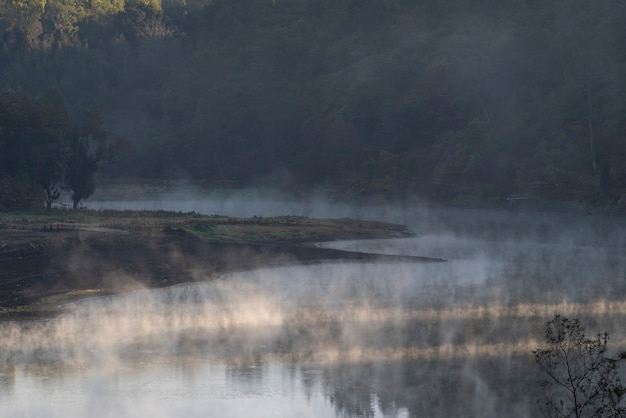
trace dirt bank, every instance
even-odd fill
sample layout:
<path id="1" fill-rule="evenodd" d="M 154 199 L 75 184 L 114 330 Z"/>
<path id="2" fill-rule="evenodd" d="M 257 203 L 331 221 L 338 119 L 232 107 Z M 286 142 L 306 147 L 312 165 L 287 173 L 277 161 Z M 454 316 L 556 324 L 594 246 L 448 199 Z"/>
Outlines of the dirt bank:
<path id="1" fill-rule="evenodd" d="M 0 320 L 53 315 L 57 305 L 80 297 L 118 293 L 146 287 L 163 287 L 185 282 L 213 279 L 230 272 L 297 263 L 313 263 L 334 260 L 355 260 L 373 262 L 418 262 L 441 261 L 437 259 L 360 253 L 321 248 L 312 243 L 335 240 L 402 237 L 411 236 L 404 226 L 384 223 L 359 221 L 350 219 L 335 220 L 294 217 L 240 219 L 223 217 L 143 212 L 97 212 L 80 217 L 69 214 L 13 216 L 0 216 Z"/>

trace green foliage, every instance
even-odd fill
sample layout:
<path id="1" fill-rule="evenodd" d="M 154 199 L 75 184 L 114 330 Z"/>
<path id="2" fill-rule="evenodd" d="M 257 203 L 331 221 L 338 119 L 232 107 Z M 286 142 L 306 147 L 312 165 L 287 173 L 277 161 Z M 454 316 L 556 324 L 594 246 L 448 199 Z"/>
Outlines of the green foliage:
<path id="1" fill-rule="evenodd" d="M 41 208 L 42 196 L 41 190 L 35 187 L 26 179 L 19 177 L 11 177 L 0 173 L 0 212 L 7 212 Z"/>
<path id="2" fill-rule="evenodd" d="M 46 204 L 49 210 L 53 201 L 59 198 L 61 187 L 71 190 L 75 209 L 81 200 L 90 196 L 95 191 L 95 172 L 101 159 L 112 157 L 112 152 L 98 112 L 93 110 L 86 113 L 82 125 L 78 128 L 72 121 L 59 89 L 51 88 L 44 95 L 37 99 L 22 91 L 0 91 L 0 175 L 5 179 L 3 189 L 3 202 L 15 202 L 14 204 L 2 203 L 4 209 L 28 208 L 32 207 L 31 190 L 37 188 L 43 191 Z M 11 187 L 6 183 L 15 183 Z"/>
<path id="3" fill-rule="evenodd" d="M 64 102 L 58 90 L 53 88 L 47 91 L 45 95 L 36 100 L 32 100 L 28 95 L 22 92 L 8 91 L 0 93 L 0 131 L 2 135 L 0 163 L 0 172 L 14 179 L 20 178 L 30 181 L 31 187 L 38 186 L 45 192 L 48 203 L 58 197 L 57 187 L 61 185 L 63 180 L 63 169 L 65 148 L 67 139 L 72 132 L 72 128 Z"/>
<path id="4" fill-rule="evenodd" d="M 125 0 L 92 0 L 88 3 L 90 7 L 89 14 L 96 17 L 111 15 L 121 12 L 125 10 Z"/>
<path id="5" fill-rule="evenodd" d="M 96 188 L 95 181 L 95 173 L 97 166 L 98 160 L 94 155 L 90 154 L 88 138 L 83 137 L 73 137 L 68 144 L 67 167 L 65 177 L 65 181 L 66 187 L 70 190 L 73 203 L 73 209 L 77 208 L 80 201 L 87 198 L 93 194 Z"/>
<path id="6" fill-rule="evenodd" d="M 36 103 L 41 118 L 39 132 L 34 140 L 36 150 L 33 161 L 36 172 L 31 177 L 45 190 L 47 207 L 50 208 L 53 201 L 59 198 L 59 187 L 63 183 L 65 158 L 65 147 L 73 133 L 73 129 L 65 103 L 58 88 L 51 88 Z"/>
<path id="7" fill-rule="evenodd" d="M 620 382 L 617 368 L 619 360 L 606 356 L 609 333 L 598 334 L 595 338 L 587 338 L 578 319 L 569 319 L 557 314 L 554 318 L 546 323 L 545 333 L 547 348 L 534 350 L 536 362 L 547 377 L 542 383 L 545 393 L 540 403 L 547 417 L 615 417 L 626 417 L 625 387 Z"/>
<path id="8" fill-rule="evenodd" d="M 418 194 L 445 199 L 476 197 L 502 201 L 511 196 L 622 207 L 626 197 L 626 108 L 626 54 L 622 44 L 626 4 L 620 0 L 597 2 L 566 0 L 543 2 L 482 1 L 476 2 L 432 1 L 215 0 L 211 1 L 97 0 L 87 3 L 70 0 L 48 0 L 44 9 L 10 6 L 9 10 L 33 10 L 20 24 L 16 12 L 2 15 L 5 46 L 1 70 L 4 87 L 31 85 L 37 93 L 58 84 L 73 111 L 99 103 L 109 131 L 129 138 L 134 152 L 104 172 L 137 177 L 181 177 L 206 180 L 222 184 L 247 184 L 266 181 L 284 187 L 334 187 L 339 193 L 394 195 Z"/>
<path id="9" fill-rule="evenodd" d="M 73 209 L 77 208 L 80 201 L 90 197 L 96 189 L 95 176 L 99 163 L 104 159 L 111 159 L 115 155 L 116 149 L 109 144 L 107 132 L 104 130 L 102 117 L 100 111 L 96 109 L 91 109 L 86 112 L 81 123 L 79 132 L 69 140 L 66 152 L 65 173 L 65 187 L 72 193 Z"/>

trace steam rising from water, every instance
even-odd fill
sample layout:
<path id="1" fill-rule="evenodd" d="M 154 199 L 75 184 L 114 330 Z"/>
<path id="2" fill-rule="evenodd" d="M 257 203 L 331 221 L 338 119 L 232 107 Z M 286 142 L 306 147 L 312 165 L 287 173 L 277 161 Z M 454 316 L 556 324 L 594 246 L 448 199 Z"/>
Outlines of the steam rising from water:
<path id="1" fill-rule="evenodd" d="M 584 303 L 567 301 L 552 303 L 503 303 L 497 300 L 474 300 L 471 289 L 477 284 L 473 280 L 456 283 L 458 289 L 468 292 L 451 303 L 442 299 L 432 300 L 432 282 L 421 276 L 433 266 L 344 264 L 338 265 L 271 269 L 226 277 L 219 281 L 178 286 L 166 289 L 137 291 L 126 295 L 88 299 L 65 307 L 67 312 L 55 320 L 1 324 L 0 360 L 7 364 L 33 361 L 79 364 L 118 360 L 130 351 L 139 349 L 157 355 L 175 354 L 181 350 L 194 350 L 206 356 L 225 356 L 231 359 L 255 356 L 268 356 L 302 362 L 326 363 L 459 357 L 496 356 L 504 354 L 526 355 L 541 344 L 541 325 L 556 312 L 571 316 L 602 318 L 604 325 L 626 318 L 626 300 L 597 300 Z"/>
<path id="2" fill-rule="evenodd" d="M 401 416 L 424 413 L 430 416 L 535 416 L 534 403 L 538 382 L 531 351 L 542 344 L 543 324 L 557 312 L 572 317 L 580 317 L 591 335 L 606 330 L 612 334 L 611 347 L 625 349 L 626 333 L 622 325 L 626 317 L 626 261 L 623 256 L 624 236 L 619 233 L 619 221 L 577 218 L 555 218 L 543 214 L 530 221 L 513 214 L 458 212 L 390 212 L 387 219 L 411 224 L 418 235 L 415 239 L 332 243 L 326 245 L 340 248 L 401 254 L 446 257 L 450 262 L 431 264 L 336 264 L 277 268 L 226 276 L 222 280 L 85 300 L 65 307 L 65 313 L 55 320 L 0 324 L 0 376 L 33 375 L 45 380 L 48 375 L 84 376 L 87 381 L 106 379 L 122 370 L 139 368 L 147 380 L 164 378 L 149 374 L 158 364 L 182 364 L 184 376 L 200 374 L 227 376 L 221 391 L 244 387 L 241 403 L 249 399 L 250 386 L 278 402 L 287 402 L 272 382 L 289 380 L 291 400 L 295 391 L 305 394 L 309 408 L 289 410 L 299 416 Z M 120 416 L 146 415 L 172 416 L 140 403 L 131 412 L 121 412 Z M 212 396 L 209 407 L 221 405 L 234 416 L 246 416 L 252 406 L 240 413 L 222 404 L 225 396 Z M 285 411 L 270 402 L 262 407 L 269 417 Z M 11 411 L 11 398 L 0 397 L 0 409 L 6 401 Z M 448 393 L 460 394 L 450 403 Z M 178 402 L 172 410 L 185 410 Z M 199 404 L 204 394 L 192 399 Z"/>

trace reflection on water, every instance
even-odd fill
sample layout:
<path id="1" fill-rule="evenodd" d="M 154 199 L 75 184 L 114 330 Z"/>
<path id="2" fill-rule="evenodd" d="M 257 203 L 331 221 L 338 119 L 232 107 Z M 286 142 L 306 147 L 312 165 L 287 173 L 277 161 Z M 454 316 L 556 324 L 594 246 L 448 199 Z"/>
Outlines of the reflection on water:
<path id="1" fill-rule="evenodd" d="M 556 312 L 579 317 L 591 332 L 609 330 L 613 345 L 625 347 L 625 262 L 619 242 L 599 224 L 590 229 L 569 229 L 567 235 L 557 234 L 564 224 L 541 223 L 537 229 L 491 216 L 499 227 L 488 233 L 474 224 L 434 222 L 415 239 L 333 243 L 327 245 L 358 250 L 447 257 L 450 262 L 430 264 L 337 264 L 279 268 L 232 275 L 218 281 L 88 300 L 66 306 L 66 312 L 56 320 L 0 325 L 0 411 L 8 416 L 57 417 L 215 416 L 382 417 L 429 416 L 536 417 L 535 401 L 541 388 L 531 353 L 541 342 L 543 323 Z"/>
<path id="2" fill-rule="evenodd" d="M 145 417 L 200 417 L 213 416 L 228 417 L 257 416 L 261 417 L 294 416 L 310 417 L 333 416 L 333 407 L 322 394 L 319 379 L 311 381 L 307 370 L 270 364 L 255 368 L 251 365 L 243 368 L 225 364 L 212 364 L 198 360 L 177 358 L 157 358 L 141 365 L 128 365 L 114 369 L 92 368 L 64 375 L 60 370 L 36 370 L 17 368 L 16 384 L 8 395 L 12 398 L 8 404 L 2 397 L 2 416 L 65 417 Z"/>

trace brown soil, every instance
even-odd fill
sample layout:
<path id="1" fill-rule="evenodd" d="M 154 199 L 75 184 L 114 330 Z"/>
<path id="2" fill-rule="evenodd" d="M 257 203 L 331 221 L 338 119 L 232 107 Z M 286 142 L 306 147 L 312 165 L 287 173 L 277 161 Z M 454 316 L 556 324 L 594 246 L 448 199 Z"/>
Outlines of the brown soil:
<path id="1" fill-rule="evenodd" d="M 57 306 L 79 297 L 117 293 L 145 287 L 163 287 L 185 282 L 215 279 L 228 272 L 250 270 L 262 267 L 301 263 L 313 263 L 334 260 L 349 260 L 373 262 L 390 262 L 394 261 L 415 262 L 442 261 L 438 259 L 360 253 L 321 248 L 312 243 L 341 239 L 397 237 L 410 235 L 405 228 L 397 225 L 349 220 L 333 221 L 296 218 L 270 220 L 212 219 L 194 217 L 193 222 L 209 222 L 214 229 L 216 225 L 224 228 L 220 232 L 237 230 L 227 238 L 216 239 L 191 233 L 184 227 L 190 220 L 186 218 L 168 219 L 148 228 L 146 219 L 142 218 L 140 226 L 134 227 L 133 220 L 116 218 L 116 227 L 106 227 L 104 223 L 68 224 L 30 223 L 17 225 L 5 222 L 0 230 L 0 319 L 22 319 L 54 315 Z M 254 234 L 254 242 L 242 238 Z"/>

